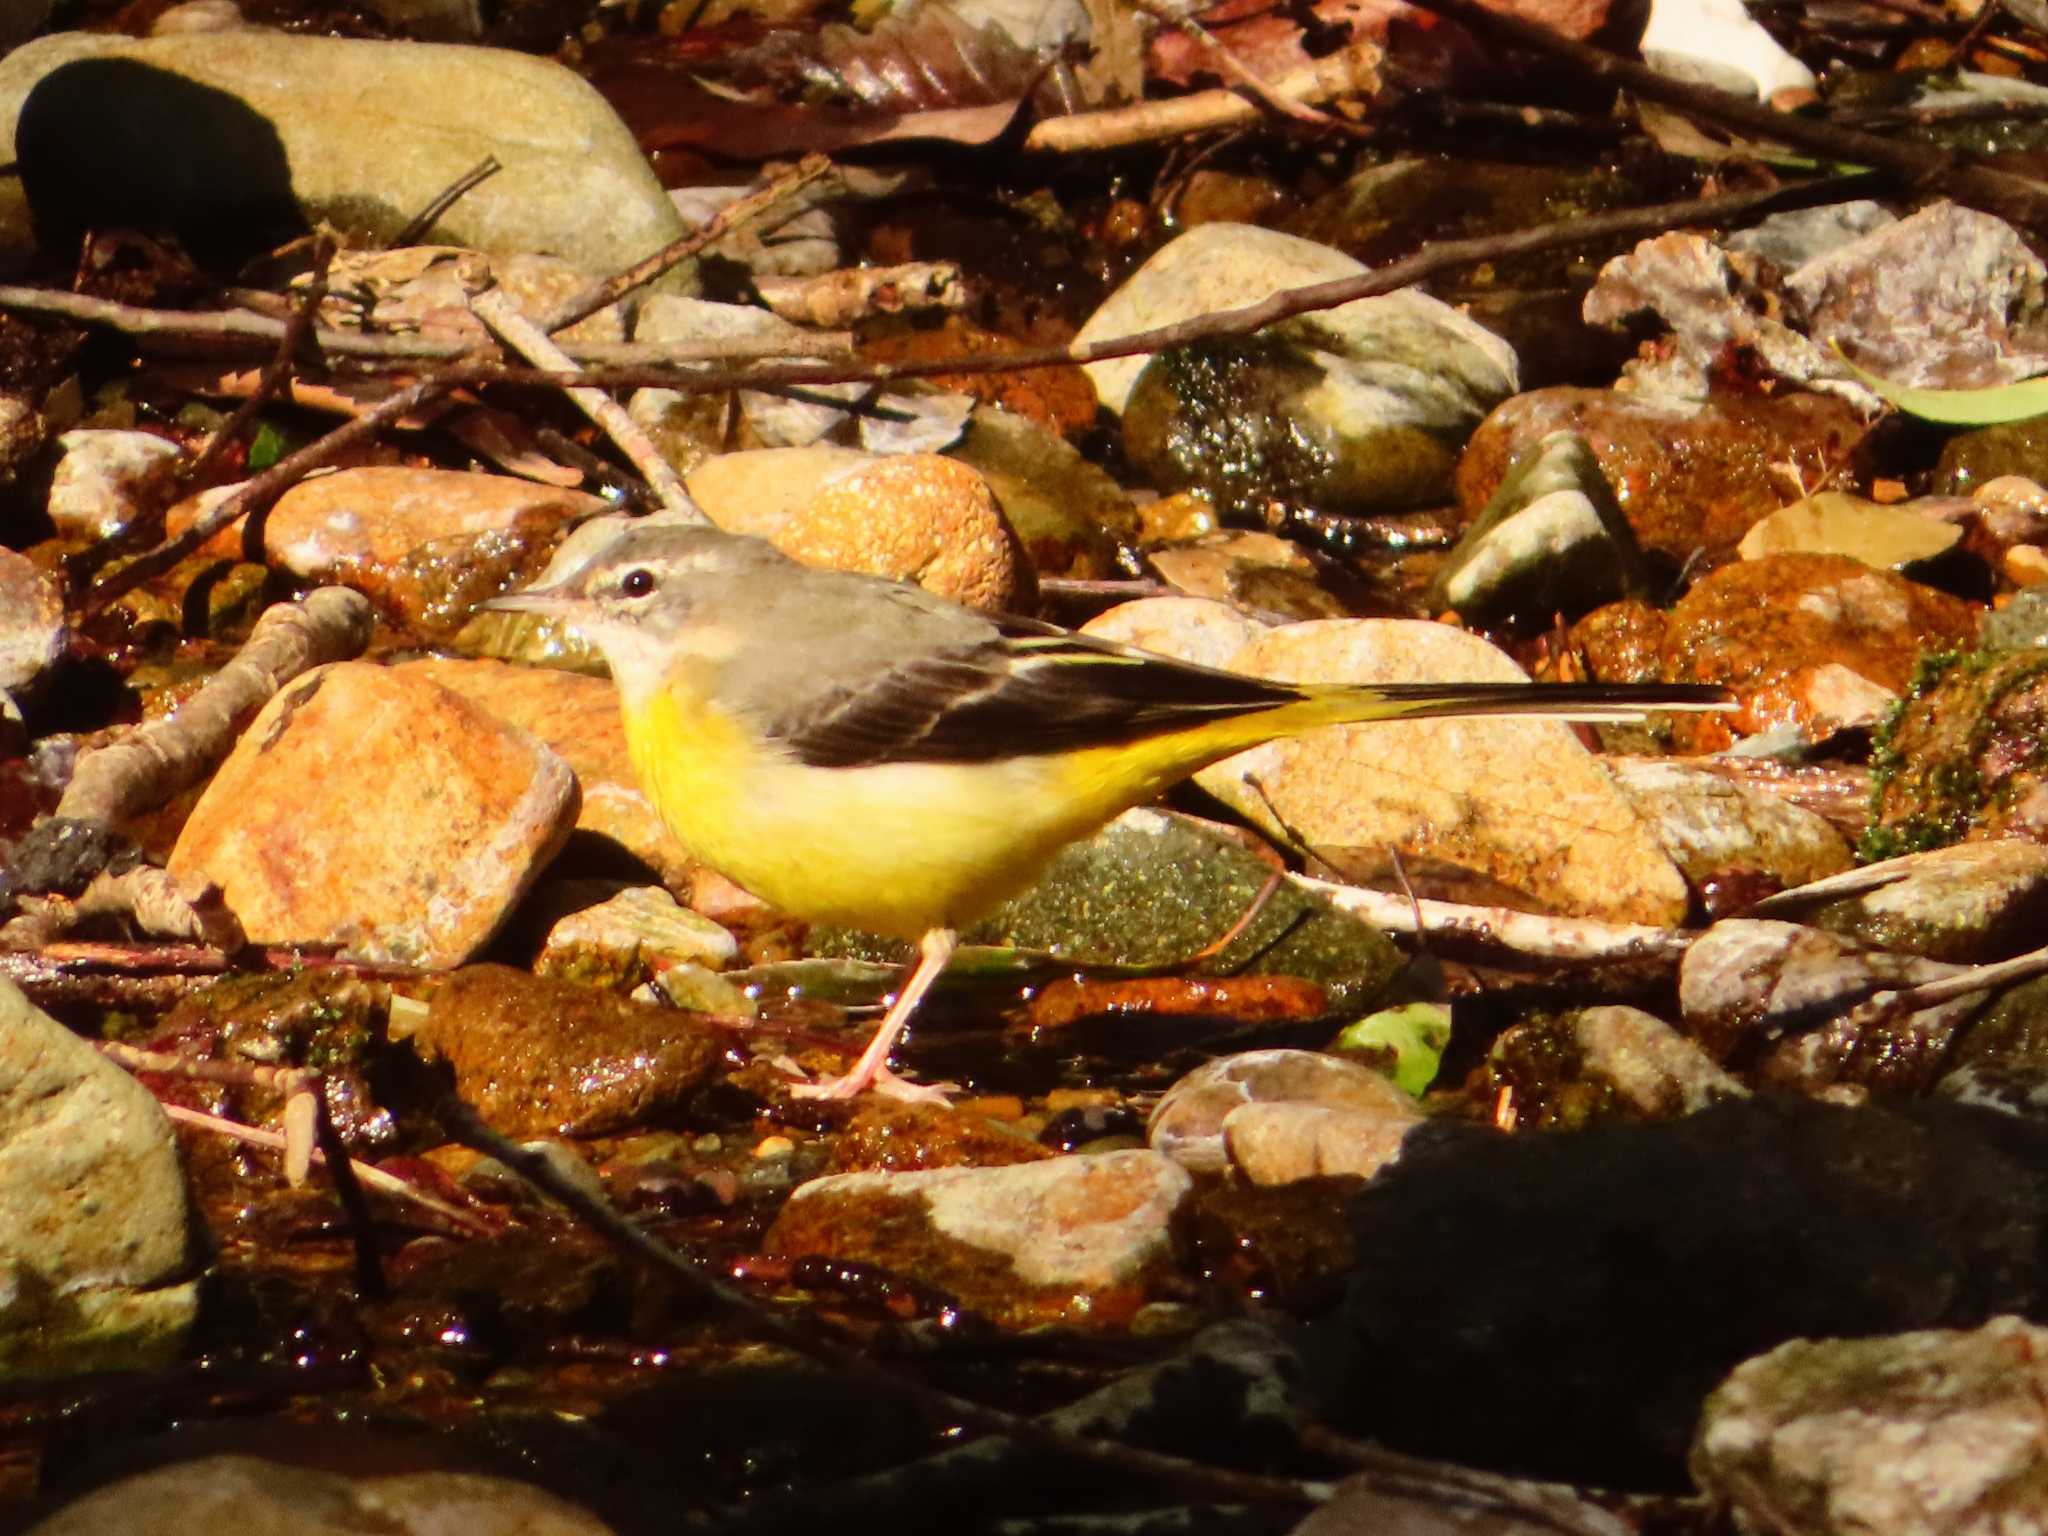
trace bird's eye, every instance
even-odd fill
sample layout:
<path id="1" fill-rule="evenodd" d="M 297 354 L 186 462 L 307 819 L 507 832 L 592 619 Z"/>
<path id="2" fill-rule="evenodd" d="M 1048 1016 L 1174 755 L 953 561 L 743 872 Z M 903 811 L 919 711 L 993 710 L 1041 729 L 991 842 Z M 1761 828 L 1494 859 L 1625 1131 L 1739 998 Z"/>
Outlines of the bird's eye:
<path id="1" fill-rule="evenodd" d="M 625 597 L 636 598 L 647 596 L 655 589 L 656 579 L 653 572 L 644 568 L 636 568 L 626 572 L 620 580 L 620 590 Z"/>

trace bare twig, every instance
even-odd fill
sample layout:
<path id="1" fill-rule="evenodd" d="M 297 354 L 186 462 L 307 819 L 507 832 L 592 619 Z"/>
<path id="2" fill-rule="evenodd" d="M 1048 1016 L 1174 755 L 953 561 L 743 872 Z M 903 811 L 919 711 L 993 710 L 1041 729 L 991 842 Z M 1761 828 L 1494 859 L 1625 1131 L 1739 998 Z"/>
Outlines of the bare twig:
<path id="1" fill-rule="evenodd" d="M 1315 109 L 1299 97 L 1263 79 L 1191 14 L 1172 0 L 1134 0 L 1136 8 L 1175 28 L 1201 48 L 1215 61 L 1223 76 L 1243 87 L 1273 112 L 1315 130 L 1357 136 L 1359 128 Z"/>
<path id="2" fill-rule="evenodd" d="M 1866 1029 L 1908 1013 L 1975 994 L 1995 990 L 2017 982 L 2048 973 L 2048 948 L 2041 948 L 2004 961 L 1973 966 L 1961 972 L 1905 988 L 1877 992 L 1853 1009 L 1844 1020 L 1844 1027 Z"/>
<path id="3" fill-rule="evenodd" d="M 392 248 L 403 248 L 420 242 L 440 217 L 467 193 L 502 170 L 502 163 L 491 153 L 430 200 L 428 204 L 394 235 L 389 243 Z"/>
<path id="4" fill-rule="evenodd" d="M 757 220 L 798 191 L 824 176 L 832 167 L 823 155 L 807 155 L 795 166 L 725 207 L 703 227 L 674 241 L 655 254 L 570 298 L 538 322 L 539 329 L 549 333 L 562 330 L 616 301 L 722 239 L 736 229 Z"/>
<path id="5" fill-rule="evenodd" d="M 171 715 L 142 726 L 121 741 L 84 756 L 54 813 L 59 818 L 92 820 L 109 825 L 121 823 L 203 779 L 230 748 L 242 728 L 286 682 L 317 665 L 359 655 L 371 636 L 372 616 L 368 601 L 350 588 L 320 588 L 298 602 L 277 604 L 266 610 L 238 654 Z"/>
<path id="6" fill-rule="evenodd" d="M 1596 919 L 1557 917 L 1385 893 L 1297 874 L 1289 877 L 1298 886 L 1386 931 L 1479 941 L 1526 956 L 1549 960 L 1641 960 L 1673 963 L 1682 957 L 1695 935 L 1684 930 L 1608 922 Z"/>
<path id="7" fill-rule="evenodd" d="M 699 524 L 709 521 L 685 488 L 679 475 L 643 430 L 614 399 L 599 389 L 569 387 L 564 392 L 617 445 L 651 487 L 667 512 L 680 519 Z M 546 332 L 519 312 L 501 290 L 491 289 L 470 299 L 470 308 L 506 345 L 539 367 L 564 373 L 576 373 L 575 364 L 555 347 Z"/>

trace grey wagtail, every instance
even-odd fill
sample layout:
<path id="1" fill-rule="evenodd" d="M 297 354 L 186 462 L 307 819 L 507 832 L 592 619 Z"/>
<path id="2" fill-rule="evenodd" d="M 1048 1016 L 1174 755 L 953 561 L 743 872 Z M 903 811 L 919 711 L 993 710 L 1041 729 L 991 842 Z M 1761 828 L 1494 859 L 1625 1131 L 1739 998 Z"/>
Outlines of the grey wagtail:
<path id="1" fill-rule="evenodd" d="M 798 1091 L 847 1099 L 871 1087 L 905 1096 L 939 1097 L 889 1073 L 886 1060 L 912 1012 L 954 952 L 957 931 L 1031 883 L 1058 850 L 1212 762 L 1265 741 L 1332 724 L 1432 716 L 1544 714 L 1603 721 L 1638 719 L 1650 710 L 1712 708 L 1728 701 L 1721 690 L 1705 686 L 1472 684 L 1294 685 L 1199 666 L 1024 619 L 986 617 L 904 583 L 801 565 L 762 541 L 700 526 L 632 527 L 558 583 L 496 599 L 488 606 L 551 615 L 577 629 L 603 653 L 620 691 L 626 739 L 637 774 L 667 827 L 692 854 L 789 915 L 916 940 L 921 956 L 851 1073 Z"/>

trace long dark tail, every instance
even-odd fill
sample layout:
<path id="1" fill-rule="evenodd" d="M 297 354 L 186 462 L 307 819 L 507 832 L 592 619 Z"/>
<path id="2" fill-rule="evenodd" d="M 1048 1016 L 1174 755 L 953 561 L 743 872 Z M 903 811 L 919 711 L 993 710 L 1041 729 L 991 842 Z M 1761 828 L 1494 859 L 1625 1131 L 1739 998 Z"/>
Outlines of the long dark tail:
<path id="1" fill-rule="evenodd" d="M 1495 715 L 1545 715 L 1597 723 L 1633 722 L 1657 712 L 1714 710 L 1730 707 L 1735 700 L 1727 690 L 1712 685 L 1660 684 L 1389 683 L 1306 687 L 1301 690 L 1336 719 L 1400 719 Z"/>

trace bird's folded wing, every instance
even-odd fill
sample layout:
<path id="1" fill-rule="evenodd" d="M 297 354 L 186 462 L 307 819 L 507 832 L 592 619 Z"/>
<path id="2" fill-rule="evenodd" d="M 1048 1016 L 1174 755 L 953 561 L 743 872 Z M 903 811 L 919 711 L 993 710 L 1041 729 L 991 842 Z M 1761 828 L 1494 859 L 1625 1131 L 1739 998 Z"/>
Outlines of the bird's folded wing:
<path id="1" fill-rule="evenodd" d="M 905 659 L 868 679 L 825 692 L 768 723 L 770 736 L 807 766 L 853 767 L 895 762 L 970 762 L 1115 745 L 1229 716 L 1269 709 L 1299 699 L 1299 692 L 1283 684 L 1173 661 L 1107 642 L 1016 624 L 984 643 L 931 652 Z"/>

